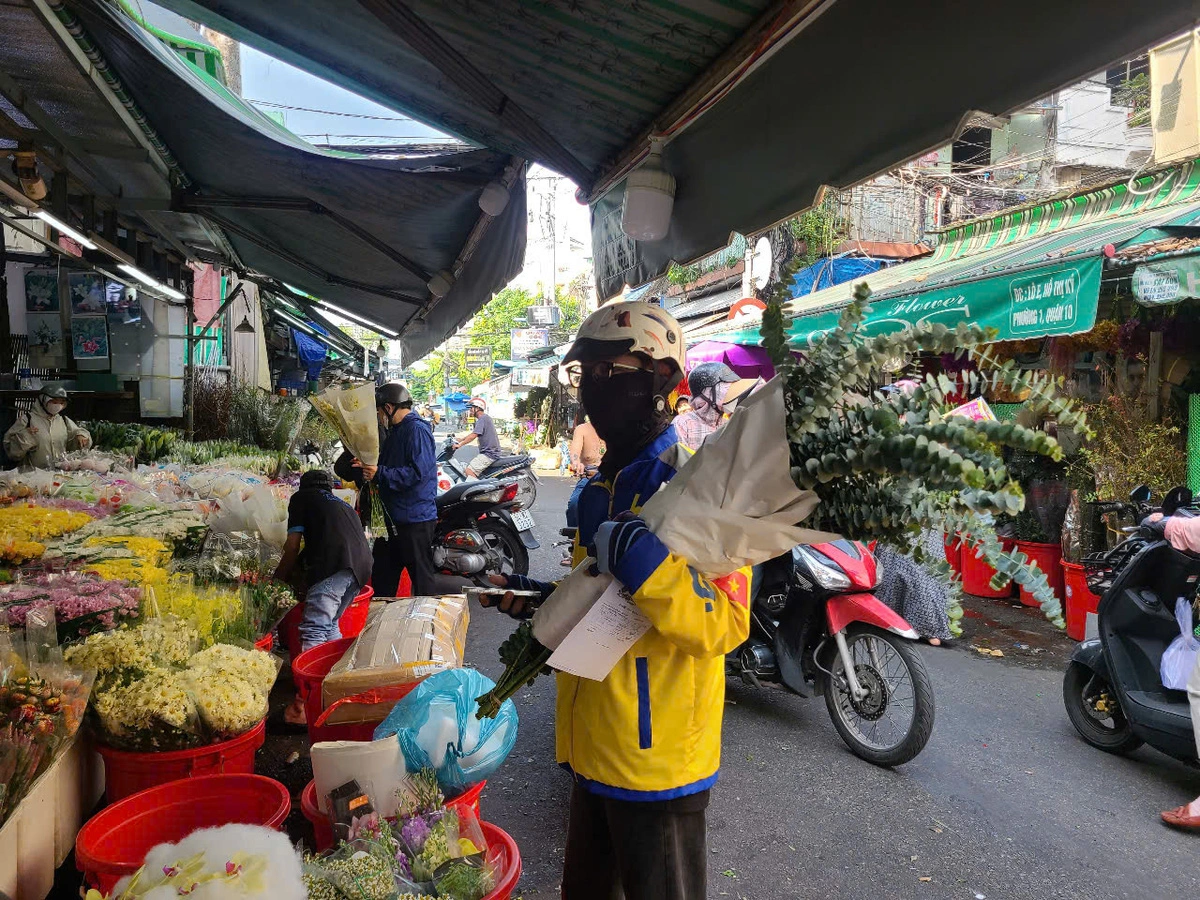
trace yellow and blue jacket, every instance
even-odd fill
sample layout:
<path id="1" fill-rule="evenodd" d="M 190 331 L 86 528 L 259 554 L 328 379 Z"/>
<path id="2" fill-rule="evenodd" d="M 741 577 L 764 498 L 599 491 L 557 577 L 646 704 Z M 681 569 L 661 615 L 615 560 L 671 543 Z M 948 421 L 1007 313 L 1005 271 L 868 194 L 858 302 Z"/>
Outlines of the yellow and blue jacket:
<path id="1" fill-rule="evenodd" d="M 557 673 L 556 743 L 558 760 L 591 792 L 616 799 L 642 801 L 673 799 L 709 789 L 718 778 L 725 683 L 724 655 L 748 638 L 750 571 L 749 567 L 712 581 L 697 572 L 644 528 L 613 565 L 613 575 L 624 584 L 653 627 L 629 650 L 603 682 Z M 578 505 L 579 523 L 574 546 L 575 563 L 583 560 L 600 524 L 625 511 L 638 512 L 645 501 L 676 474 L 691 452 L 677 441 L 674 429 L 669 428 L 612 478 L 597 475 L 583 488 Z M 548 592 L 553 586 L 511 576 L 514 586 Z"/>

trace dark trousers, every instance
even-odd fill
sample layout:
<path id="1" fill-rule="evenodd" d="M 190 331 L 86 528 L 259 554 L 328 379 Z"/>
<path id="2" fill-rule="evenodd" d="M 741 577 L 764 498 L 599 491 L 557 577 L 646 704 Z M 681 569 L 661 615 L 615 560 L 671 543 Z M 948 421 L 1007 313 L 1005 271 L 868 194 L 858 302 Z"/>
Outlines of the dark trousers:
<path id="1" fill-rule="evenodd" d="M 709 800 L 708 791 L 672 800 L 648 802 L 612 800 L 593 794 L 576 784 L 572 793 L 562 888 L 562 900 L 703 900 L 706 896 L 706 870 L 707 864 L 705 811 Z"/>
<path id="2" fill-rule="evenodd" d="M 372 587 L 376 596 L 383 597 L 392 597 L 396 596 L 402 568 L 397 561 L 396 553 L 387 538 L 380 537 L 375 539 L 372 549 L 373 556 L 372 579 Z"/>
<path id="3" fill-rule="evenodd" d="M 431 546 L 435 532 L 436 520 L 426 522 L 398 524 L 394 525 L 394 536 L 388 540 L 388 546 L 396 566 L 397 580 L 401 570 L 407 568 L 412 582 L 412 588 L 414 596 L 429 596 L 435 593 L 435 572 L 431 557 Z"/>

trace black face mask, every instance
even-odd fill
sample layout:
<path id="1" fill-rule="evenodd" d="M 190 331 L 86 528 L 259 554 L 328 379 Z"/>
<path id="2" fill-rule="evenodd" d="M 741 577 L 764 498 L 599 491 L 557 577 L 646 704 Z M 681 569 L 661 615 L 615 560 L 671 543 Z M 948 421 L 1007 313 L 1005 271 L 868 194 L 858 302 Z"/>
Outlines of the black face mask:
<path id="1" fill-rule="evenodd" d="M 616 376 L 602 383 L 586 379 L 580 388 L 580 400 L 600 438 L 605 441 L 606 449 L 601 468 L 607 472 L 625 465 L 637 452 L 662 431 L 666 424 L 665 413 L 659 411 L 656 400 L 662 400 L 662 408 L 666 409 L 665 399 L 656 397 L 654 372 L 638 372 Z"/>

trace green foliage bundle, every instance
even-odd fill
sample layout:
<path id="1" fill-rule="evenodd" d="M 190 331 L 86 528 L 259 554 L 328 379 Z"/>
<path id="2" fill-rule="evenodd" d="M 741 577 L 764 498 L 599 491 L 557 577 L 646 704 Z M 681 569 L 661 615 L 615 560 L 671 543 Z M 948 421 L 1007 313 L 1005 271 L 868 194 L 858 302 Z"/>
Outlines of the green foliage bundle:
<path id="1" fill-rule="evenodd" d="M 968 355 L 979 370 L 968 376 L 968 394 L 1003 388 L 1025 392 L 1036 419 L 1054 418 L 1061 429 L 1087 432 L 1086 418 L 1070 401 L 1057 396 L 1058 381 L 1046 375 L 1022 372 L 988 345 L 989 333 L 965 322 L 954 329 L 936 323 L 869 338 L 861 328 L 868 311 L 869 288 L 861 283 L 834 330 L 822 337 L 800 362 L 789 351 L 780 292 L 773 295 L 764 314 L 761 336 L 785 382 L 793 481 L 821 497 L 814 524 L 857 540 L 876 540 L 907 549 L 923 529 L 963 535 L 998 572 L 997 580 L 1015 580 L 1033 594 L 1050 620 L 1062 627 L 1061 606 L 1042 574 L 1020 552 L 1004 552 L 994 532 L 995 515 L 1020 513 L 1024 506 L 1023 490 L 1006 469 L 1000 450 L 1008 447 L 1061 460 L 1062 450 L 1050 435 L 1015 424 L 947 416 L 948 396 L 959 388 L 946 377 L 929 375 L 909 394 L 872 391 L 885 371 L 911 361 L 919 353 Z"/>
<path id="2" fill-rule="evenodd" d="M 1126 500 L 1133 489 L 1142 484 L 1148 484 L 1156 496 L 1161 496 L 1174 487 L 1187 482 L 1187 458 L 1184 437 L 1178 425 L 1169 417 L 1157 422 L 1151 419 L 1144 398 L 1114 390 L 1103 402 L 1089 408 L 1089 418 L 1095 427 L 1095 437 L 1083 446 L 1080 453 L 1095 477 L 1095 493 L 1098 500 Z"/>
<path id="3" fill-rule="evenodd" d="M 282 397 L 268 393 L 251 384 L 243 383 L 234 387 L 230 405 L 228 437 L 239 442 L 271 451 L 286 451 L 290 447 L 298 429 L 309 410 L 308 402 L 292 397 Z"/>
<path id="4" fill-rule="evenodd" d="M 178 433 L 172 430 L 156 428 L 134 423 L 115 423 L 101 420 L 87 423 L 94 449 L 131 456 L 137 463 L 150 464 L 158 462 L 172 453 L 179 442 Z"/>

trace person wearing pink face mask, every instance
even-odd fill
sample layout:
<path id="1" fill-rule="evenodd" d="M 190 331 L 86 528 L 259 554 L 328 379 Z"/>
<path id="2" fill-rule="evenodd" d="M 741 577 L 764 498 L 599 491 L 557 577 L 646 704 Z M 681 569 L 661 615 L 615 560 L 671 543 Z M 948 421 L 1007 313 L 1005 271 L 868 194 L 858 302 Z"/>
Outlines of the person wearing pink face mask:
<path id="1" fill-rule="evenodd" d="M 680 442 L 693 451 L 698 450 L 703 441 L 723 424 L 726 414 L 725 404 L 727 398 L 740 397 L 754 382 L 749 379 L 742 379 L 725 364 L 716 362 L 698 364 L 688 375 L 688 386 L 691 393 L 691 408 L 677 417 L 673 423 Z"/>

